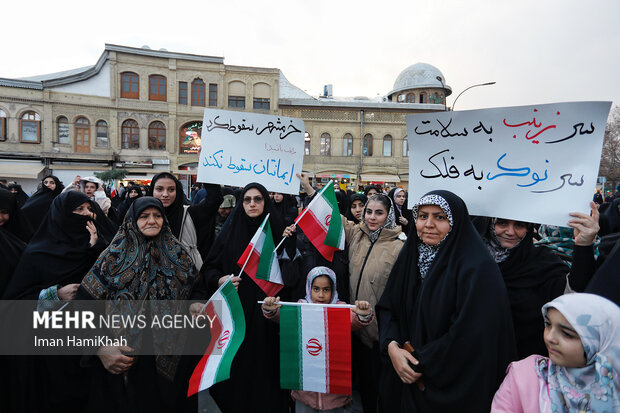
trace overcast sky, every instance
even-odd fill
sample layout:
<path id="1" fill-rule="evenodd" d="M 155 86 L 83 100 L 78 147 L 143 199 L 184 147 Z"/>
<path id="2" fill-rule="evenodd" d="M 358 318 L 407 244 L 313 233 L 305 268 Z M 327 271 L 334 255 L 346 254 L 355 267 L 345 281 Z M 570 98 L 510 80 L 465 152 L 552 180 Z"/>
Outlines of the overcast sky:
<path id="1" fill-rule="evenodd" d="M 313 95 L 318 95 L 325 84 L 332 83 L 335 96 L 374 96 L 388 94 L 400 71 L 417 62 L 430 63 L 439 69 L 454 92 L 448 99 L 449 107 L 463 89 L 474 84 L 493 81 L 498 84 L 469 90 L 458 100 L 457 110 L 581 100 L 606 100 L 620 106 L 620 0 L 523 0 L 506 2 L 494 0 L 407 0 L 403 1 L 331 0 L 279 0 L 271 1 L 241 0 L 213 1 L 173 0 L 88 2 L 72 0 L 18 2 L 11 0 L 3 4 L 0 77 L 17 78 L 94 65 L 108 43 L 136 47 L 147 45 L 154 49 L 165 48 L 171 51 L 225 57 L 225 64 L 279 68 L 293 84 Z"/>

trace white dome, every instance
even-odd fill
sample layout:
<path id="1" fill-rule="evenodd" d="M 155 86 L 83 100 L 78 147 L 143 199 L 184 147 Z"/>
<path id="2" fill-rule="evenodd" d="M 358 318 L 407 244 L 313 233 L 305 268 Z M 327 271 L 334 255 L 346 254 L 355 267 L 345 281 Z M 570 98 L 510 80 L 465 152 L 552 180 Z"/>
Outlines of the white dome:
<path id="1" fill-rule="evenodd" d="M 435 67 L 426 63 L 416 63 L 403 70 L 398 76 L 394 84 L 392 91 L 388 93 L 388 97 L 398 92 L 406 90 L 424 88 L 444 88 L 447 96 L 451 94 L 452 92 L 451 88 L 446 84 L 444 75 Z M 443 83 L 437 79 L 438 75 L 443 81 Z"/>

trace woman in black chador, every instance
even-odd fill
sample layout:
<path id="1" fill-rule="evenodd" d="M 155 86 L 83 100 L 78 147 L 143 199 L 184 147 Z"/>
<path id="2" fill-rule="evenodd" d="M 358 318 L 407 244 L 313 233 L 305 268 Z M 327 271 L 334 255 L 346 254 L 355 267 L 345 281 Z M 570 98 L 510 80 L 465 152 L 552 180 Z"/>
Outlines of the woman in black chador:
<path id="1" fill-rule="evenodd" d="M 41 187 L 28 199 L 22 207 L 22 210 L 29 221 L 34 231 L 36 231 L 40 225 L 49 210 L 54 199 L 63 191 L 64 187 L 63 183 L 55 176 L 49 175 L 44 177 L 41 183 Z"/>
<path id="2" fill-rule="evenodd" d="M 489 412 L 492 399 L 503 378 L 507 365 L 517 358 L 508 297 L 500 272 L 470 220 L 465 203 L 451 192 L 438 190 L 425 194 L 411 212 L 415 223 L 390 275 L 384 292 L 376 308 L 380 326 L 380 344 L 386 367 L 383 371 L 380 394 L 380 400 L 385 412 Z"/>

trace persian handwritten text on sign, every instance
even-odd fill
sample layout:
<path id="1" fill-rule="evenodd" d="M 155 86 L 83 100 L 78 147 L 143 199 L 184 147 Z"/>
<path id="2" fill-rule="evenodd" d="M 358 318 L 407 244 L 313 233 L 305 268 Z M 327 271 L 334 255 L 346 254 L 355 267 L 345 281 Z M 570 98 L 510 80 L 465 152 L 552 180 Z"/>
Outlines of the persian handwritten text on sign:
<path id="1" fill-rule="evenodd" d="M 293 194 L 297 194 L 299 190 L 299 180 L 295 175 L 302 172 L 305 127 L 303 121 L 293 118 L 244 112 L 228 111 L 205 109 L 201 135 L 202 147 L 199 160 L 198 181 L 203 182 L 233 185 L 242 187 L 251 182 L 258 182 L 264 185 L 269 191 Z"/>
<path id="2" fill-rule="evenodd" d="M 466 202 L 470 214 L 565 226 L 572 211 L 589 212 L 589 202 L 595 189 L 606 122 L 611 102 L 575 102 L 454 112 L 441 112 L 407 116 L 407 129 L 411 151 L 409 168 L 411 193 L 409 199 L 409 208 L 426 192 L 436 189 L 444 189 L 456 193 Z"/>

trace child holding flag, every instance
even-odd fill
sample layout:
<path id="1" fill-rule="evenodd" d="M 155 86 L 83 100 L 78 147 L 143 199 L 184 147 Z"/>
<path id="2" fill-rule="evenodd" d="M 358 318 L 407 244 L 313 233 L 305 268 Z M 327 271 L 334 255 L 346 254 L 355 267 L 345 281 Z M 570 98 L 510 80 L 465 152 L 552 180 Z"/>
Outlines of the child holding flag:
<path id="1" fill-rule="evenodd" d="M 326 267 L 315 267 L 307 275 L 305 299 L 301 299 L 297 302 L 303 303 L 326 304 L 346 304 L 338 299 L 336 288 L 336 275 L 332 270 Z M 316 412 L 344 412 L 346 407 L 352 402 L 351 396 L 342 394 L 325 394 L 312 391 L 294 390 L 290 393 L 296 401 L 295 413 Z M 371 323 L 374 318 L 374 314 L 368 301 L 355 301 L 355 308 L 351 309 L 351 329 L 357 330 Z M 280 310 L 279 297 L 266 297 L 262 306 L 263 314 L 267 318 L 279 322 Z"/>

